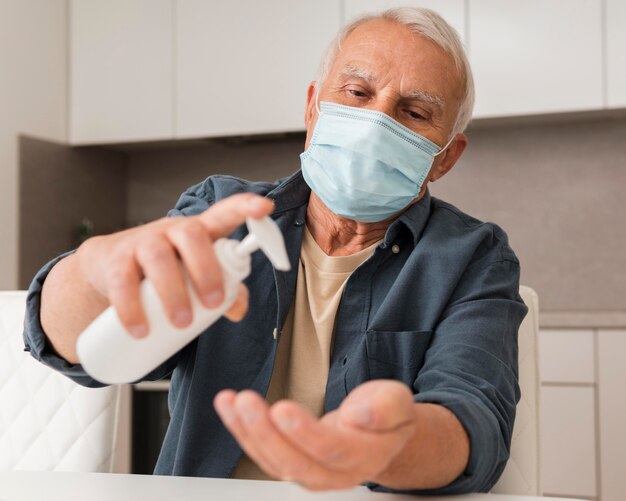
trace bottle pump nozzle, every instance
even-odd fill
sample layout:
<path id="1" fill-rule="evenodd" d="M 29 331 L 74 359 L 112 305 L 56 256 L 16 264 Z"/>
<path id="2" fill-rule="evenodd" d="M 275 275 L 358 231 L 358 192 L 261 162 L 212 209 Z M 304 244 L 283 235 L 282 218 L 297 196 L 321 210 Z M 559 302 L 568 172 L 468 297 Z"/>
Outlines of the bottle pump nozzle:
<path id="1" fill-rule="evenodd" d="M 276 269 L 282 271 L 287 271 L 291 268 L 281 232 L 274 222 L 268 216 L 260 219 L 247 218 L 246 221 L 249 233 L 238 245 L 235 249 L 235 253 L 239 255 L 247 255 L 251 254 L 258 249 L 261 249 Z"/>

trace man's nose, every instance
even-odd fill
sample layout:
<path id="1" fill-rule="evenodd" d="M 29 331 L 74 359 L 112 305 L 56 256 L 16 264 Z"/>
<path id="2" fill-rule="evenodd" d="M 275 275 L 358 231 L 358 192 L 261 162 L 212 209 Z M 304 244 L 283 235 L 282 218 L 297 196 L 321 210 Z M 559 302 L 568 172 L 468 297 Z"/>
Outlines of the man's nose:
<path id="1" fill-rule="evenodd" d="M 390 98 L 386 98 L 381 96 L 373 100 L 368 107 L 370 109 L 384 113 L 389 116 L 395 119 L 397 104 L 394 100 Z"/>

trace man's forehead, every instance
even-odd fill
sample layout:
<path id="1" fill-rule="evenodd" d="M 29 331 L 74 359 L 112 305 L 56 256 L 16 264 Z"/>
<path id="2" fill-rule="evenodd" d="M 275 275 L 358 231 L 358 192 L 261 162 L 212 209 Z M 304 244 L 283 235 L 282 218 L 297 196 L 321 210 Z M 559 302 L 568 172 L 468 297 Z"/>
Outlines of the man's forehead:
<path id="1" fill-rule="evenodd" d="M 345 76 L 359 76 L 368 81 L 373 81 L 381 71 L 380 65 L 396 68 L 406 76 L 413 75 L 424 84 L 423 76 L 427 73 L 433 76 L 441 77 L 438 85 L 444 85 L 441 89 L 406 88 L 407 93 L 427 90 L 432 94 L 448 94 L 448 90 L 457 95 L 458 89 L 447 89 L 450 84 L 460 84 L 458 70 L 452 56 L 427 37 L 416 32 L 406 25 L 386 19 L 374 19 L 361 24 L 348 34 L 341 44 L 335 58 L 336 68 Z M 429 76 L 430 83 L 434 83 Z"/>
<path id="2" fill-rule="evenodd" d="M 429 38 L 412 30 L 409 26 L 393 21 L 385 19 L 374 19 L 361 24 L 348 33 L 340 44 L 340 51 L 347 53 L 355 51 L 359 53 L 392 52 L 398 54 L 403 52 L 408 56 L 424 51 L 426 47 L 435 45 Z"/>

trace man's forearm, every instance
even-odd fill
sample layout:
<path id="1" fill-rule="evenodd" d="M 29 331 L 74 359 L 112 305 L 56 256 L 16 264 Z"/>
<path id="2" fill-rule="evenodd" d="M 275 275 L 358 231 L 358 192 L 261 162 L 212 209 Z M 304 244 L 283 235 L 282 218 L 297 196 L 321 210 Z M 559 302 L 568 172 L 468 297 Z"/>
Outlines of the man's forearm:
<path id="1" fill-rule="evenodd" d="M 48 339 L 56 353 L 71 363 L 78 363 L 76 352 L 76 341 L 79 335 L 90 322 L 109 305 L 106 299 L 88 284 L 80 271 L 77 254 L 73 254 L 58 262 L 52 269 L 46 278 L 43 286 L 41 298 L 41 323 Z"/>
<path id="2" fill-rule="evenodd" d="M 455 415 L 443 406 L 432 404 L 417 403 L 414 407 L 415 413 L 415 432 L 407 442 L 405 447 L 396 457 L 384 472 L 372 481 L 387 487 L 397 489 L 426 489 L 442 487 L 454 481 L 465 469 L 469 458 L 470 448 L 469 438 L 461 423 Z"/>

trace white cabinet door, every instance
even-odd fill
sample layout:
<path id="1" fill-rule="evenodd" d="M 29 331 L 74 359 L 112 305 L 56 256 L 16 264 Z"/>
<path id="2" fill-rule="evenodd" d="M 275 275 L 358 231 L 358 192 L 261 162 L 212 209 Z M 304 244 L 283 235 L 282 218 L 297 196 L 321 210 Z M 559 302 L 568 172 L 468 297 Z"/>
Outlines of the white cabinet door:
<path id="1" fill-rule="evenodd" d="M 567 330 L 563 329 L 545 330 L 541 329 L 539 336 L 540 371 L 542 383 L 576 383 L 583 384 L 595 382 L 594 346 L 594 333 L 590 330 Z"/>
<path id="2" fill-rule="evenodd" d="M 476 82 L 477 95 L 475 117 L 488 117 L 597 109 L 603 108 L 601 0 L 469 0 L 469 52 Z"/>
<path id="3" fill-rule="evenodd" d="M 598 332 L 598 355 L 599 375 L 598 373 L 601 465 L 602 466 L 601 485 L 602 501 L 623 501 L 626 491 L 626 362 L 626 330 L 606 330 Z"/>
<path id="4" fill-rule="evenodd" d="M 462 40 L 465 42 L 466 27 L 466 17 L 465 0 L 345 0 L 344 15 L 344 20 L 348 22 L 360 15 L 373 12 L 380 11 L 391 8 L 409 6 L 429 8 L 437 12 L 452 26 L 457 30 Z"/>
<path id="5" fill-rule="evenodd" d="M 544 387 L 542 389 L 542 426 L 541 430 L 542 452 L 542 477 L 543 491 L 545 495 L 561 495 L 587 497 L 594 497 L 596 493 L 596 462 L 594 388 L 588 387 Z"/>
<path id="6" fill-rule="evenodd" d="M 76 144 L 136 141 L 171 138 L 173 133 L 172 4 L 172 0 L 72 0 L 70 10 L 70 142 Z"/>
<path id="7" fill-rule="evenodd" d="M 235 0 L 216 2 L 201 0 L 177 0 L 176 5 L 176 59 L 177 63 L 175 101 L 176 105 L 175 135 L 180 138 L 252 134 L 304 130 L 304 116 L 307 86 L 316 76 L 317 68 L 323 51 L 339 29 L 341 3 L 334 0 L 274 0 L 262 2 Z"/>
<path id="8" fill-rule="evenodd" d="M 606 0 L 607 60 L 607 103 L 609 108 L 621 108 L 626 107 L 626 2 L 623 0 Z"/>

